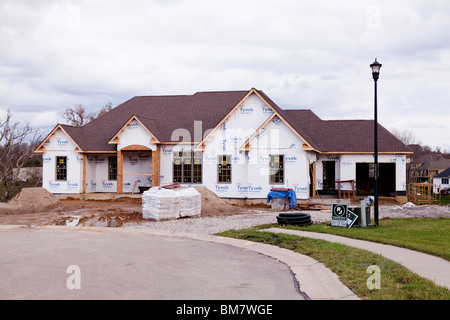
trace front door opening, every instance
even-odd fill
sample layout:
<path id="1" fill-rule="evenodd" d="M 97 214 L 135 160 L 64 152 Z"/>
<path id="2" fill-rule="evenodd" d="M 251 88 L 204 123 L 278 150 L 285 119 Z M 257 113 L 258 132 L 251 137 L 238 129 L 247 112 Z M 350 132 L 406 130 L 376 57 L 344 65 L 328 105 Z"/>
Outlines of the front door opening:
<path id="1" fill-rule="evenodd" d="M 332 191 L 336 190 L 335 183 L 335 161 L 323 161 L 323 190 L 326 191 Z"/>

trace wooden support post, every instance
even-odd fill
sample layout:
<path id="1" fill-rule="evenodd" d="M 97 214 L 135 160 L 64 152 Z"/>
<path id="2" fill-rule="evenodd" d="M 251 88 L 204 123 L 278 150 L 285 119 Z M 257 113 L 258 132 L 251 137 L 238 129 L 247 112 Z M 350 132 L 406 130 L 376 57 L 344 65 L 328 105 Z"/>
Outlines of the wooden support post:
<path id="1" fill-rule="evenodd" d="M 83 160 L 82 183 L 82 193 L 85 194 L 86 192 L 86 174 L 87 158 L 87 154 L 83 154 Z"/>
<path id="2" fill-rule="evenodd" d="M 152 175 L 153 173 L 152 182 L 152 186 L 160 186 L 160 153 L 161 151 L 160 144 L 157 144 L 156 147 L 156 151 L 152 151 Z"/>
<path id="3" fill-rule="evenodd" d="M 311 180 L 312 178 L 313 196 L 317 193 L 316 186 L 316 162 L 313 162 L 312 167 L 313 165 L 312 175 Z"/>
<path id="4" fill-rule="evenodd" d="M 117 153 L 117 192 L 118 194 L 122 194 L 123 192 L 123 155 L 121 150 L 118 150 Z"/>
<path id="5" fill-rule="evenodd" d="M 351 182 L 352 189 L 352 193 L 351 197 L 353 201 L 356 201 L 355 190 L 355 182 L 353 179 Z"/>

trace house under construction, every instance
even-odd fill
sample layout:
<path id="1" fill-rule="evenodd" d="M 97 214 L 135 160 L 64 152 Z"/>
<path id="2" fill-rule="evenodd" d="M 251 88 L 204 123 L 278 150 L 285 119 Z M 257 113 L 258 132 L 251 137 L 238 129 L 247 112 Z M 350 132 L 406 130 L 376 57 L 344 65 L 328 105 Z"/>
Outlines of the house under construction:
<path id="1" fill-rule="evenodd" d="M 374 185 L 373 120 L 322 120 L 311 110 L 300 109 L 292 110 L 282 109 L 262 91 L 254 88 L 244 91 L 199 92 L 192 95 L 154 96 L 137 96 L 123 103 L 107 113 L 81 127 L 58 124 L 35 150 L 43 155 L 43 187 L 55 194 L 117 193 L 122 194 L 139 192 L 139 187 L 167 185 L 178 183 L 182 186 L 204 185 L 222 198 L 243 199 L 265 199 L 272 188 L 292 188 L 300 200 L 308 199 L 318 192 L 325 193 L 340 190 L 350 193 L 371 194 Z M 411 150 L 382 126 L 378 124 L 379 176 L 379 194 L 387 196 L 406 196 L 406 156 Z"/>

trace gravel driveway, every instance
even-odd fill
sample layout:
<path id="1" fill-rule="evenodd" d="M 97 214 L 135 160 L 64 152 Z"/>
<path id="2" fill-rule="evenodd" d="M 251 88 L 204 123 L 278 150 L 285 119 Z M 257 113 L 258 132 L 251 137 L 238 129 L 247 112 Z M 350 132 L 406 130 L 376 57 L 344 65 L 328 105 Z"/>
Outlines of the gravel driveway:
<path id="1" fill-rule="evenodd" d="M 263 224 L 277 223 L 276 217 L 279 212 L 275 211 L 272 212 L 255 210 L 256 213 L 217 217 L 193 218 L 154 222 L 149 221 L 139 225 L 129 227 L 134 228 L 141 228 L 163 230 L 173 232 L 209 234 L 213 234 L 233 229 L 244 229 Z M 450 206 L 416 206 L 409 204 L 401 206 L 397 205 L 380 206 L 379 213 L 379 218 L 427 218 L 450 217 Z M 331 212 L 311 211 L 303 211 L 301 212 L 309 212 L 314 223 L 323 222 L 331 221 Z"/>

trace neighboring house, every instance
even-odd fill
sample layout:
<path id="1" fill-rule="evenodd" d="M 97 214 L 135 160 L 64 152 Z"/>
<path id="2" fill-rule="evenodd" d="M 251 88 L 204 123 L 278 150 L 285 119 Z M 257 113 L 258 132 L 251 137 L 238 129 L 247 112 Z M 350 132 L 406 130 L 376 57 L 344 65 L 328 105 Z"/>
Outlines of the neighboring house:
<path id="1" fill-rule="evenodd" d="M 428 153 L 420 156 L 411 161 L 408 165 L 408 183 L 433 183 L 433 178 L 437 175 L 442 172 L 450 166 L 450 159 L 446 159 L 446 158 L 439 154 L 432 153 Z"/>
<path id="2" fill-rule="evenodd" d="M 445 170 L 433 178 L 434 189 L 434 193 L 439 193 L 442 191 L 440 190 L 450 189 L 450 167 Z"/>
<path id="3" fill-rule="evenodd" d="M 54 193 L 89 193 L 102 192 L 125 193 L 138 192 L 138 186 L 155 186 L 179 183 L 183 186 L 204 185 L 222 198 L 265 199 L 272 187 L 292 188 L 296 193 L 297 199 L 309 199 L 317 191 L 324 192 L 338 190 L 338 181 L 355 181 L 357 189 L 363 193 L 373 192 L 374 173 L 373 160 L 373 136 L 374 122 L 370 120 L 322 120 L 310 110 L 285 110 L 280 108 L 263 92 L 254 88 L 248 91 L 201 92 L 192 95 L 166 96 L 141 96 L 132 98 L 105 114 L 81 127 L 58 124 L 35 151 L 43 155 L 43 187 Z M 378 124 L 379 148 L 380 195 L 406 195 L 406 154 L 412 153 L 405 145 L 382 126 Z M 340 186 L 345 190 L 351 188 L 351 184 L 342 182 Z"/>

